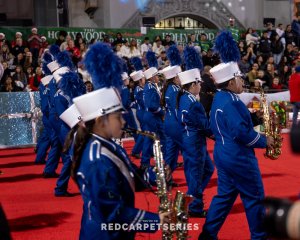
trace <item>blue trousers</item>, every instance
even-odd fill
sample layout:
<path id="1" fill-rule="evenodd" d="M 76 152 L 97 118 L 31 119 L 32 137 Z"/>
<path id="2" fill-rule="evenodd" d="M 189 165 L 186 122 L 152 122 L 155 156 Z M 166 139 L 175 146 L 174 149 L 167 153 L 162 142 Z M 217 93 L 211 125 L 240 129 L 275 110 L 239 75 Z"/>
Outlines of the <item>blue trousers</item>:
<path id="1" fill-rule="evenodd" d="M 50 142 L 51 148 L 48 154 L 48 158 L 44 169 L 44 173 L 51 174 L 55 173 L 56 170 L 58 166 L 59 158 L 60 160 L 61 147 L 60 143 L 53 126 L 54 125 L 53 118 L 52 119 L 50 114 L 48 124 L 49 122 L 49 133 L 51 144 Z"/>
<path id="2" fill-rule="evenodd" d="M 298 114 L 300 111 L 300 102 L 294 102 L 293 105 L 293 125 L 295 126 L 297 124 L 297 120 Z"/>
<path id="3" fill-rule="evenodd" d="M 44 128 L 43 129 L 41 134 L 38 140 L 37 146 L 36 147 L 37 151 L 36 156 L 35 163 L 41 163 L 45 162 L 47 154 L 47 152 L 51 145 L 51 140 L 50 135 L 51 131 L 51 127 L 47 118 L 44 114 L 42 118 Z"/>
<path id="4" fill-rule="evenodd" d="M 144 115 L 144 123 L 145 131 L 153 132 L 157 134 L 159 136 L 161 145 L 161 150 L 163 154 L 164 157 L 165 155 L 165 136 L 163 128 L 163 123 L 161 118 L 150 112 L 146 111 Z M 148 137 L 144 138 L 143 148 L 142 152 L 141 165 L 145 166 L 149 166 L 150 164 L 150 160 L 153 153 L 153 140 Z"/>
<path id="5" fill-rule="evenodd" d="M 166 113 L 164 124 L 164 130 L 166 138 L 166 150 L 165 159 L 164 159 L 167 165 L 169 165 L 173 173 L 177 166 L 178 157 L 179 153 L 182 149 L 182 134 L 181 127 L 178 122 L 175 116 L 171 115 L 168 113 Z"/>
<path id="6" fill-rule="evenodd" d="M 206 148 L 206 142 L 205 137 L 201 136 L 196 132 L 189 132 L 188 136 L 185 132 L 183 135 L 183 151 L 184 167 L 184 171 L 188 187 L 187 194 L 192 195 L 194 199 L 189 206 L 189 211 L 201 213 L 203 210 L 203 192 L 207 185 L 210 180 L 214 170 L 214 166 Z"/>
<path id="7" fill-rule="evenodd" d="M 67 190 L 71 172 L 71 166 L 72 164 L 70 151 L 66 152 L 68 153 L 61 153 L 62 163 L 63 161 L 63 167 L 60 174 L 56 184 L 55 192 L 56 194 L 65 193 Z M 68 133 L 70 129 L 66 124 L 62 123 L 61 126 L 59 134 L 61 146 L 62 144 L 62 147 L 64 143 Z"/>
<path id="8" fill-rule="evenodd" d="M 227 164 L 230 160 L 223 158 L 218 161 L 223 163 L 218 163 L 215 158 L 216 165 L 218 170 L 218 190 L 211 203 L 205 223 L 203 227 L 203 232 L 204 232 L 212 237 L 212 239 L 217 239 L 217 235 L 232 207 L 239 193 L 245 209 L 252 240 L 265 239 L 266 235 L 262 227 L 262 224 L 265 212 L 262 202 L 264 195 L 263 185 L 261 176 L 256 159 L 249 157 L 248 162 L 244 163 L 240 161 L 234 164 Z"/>

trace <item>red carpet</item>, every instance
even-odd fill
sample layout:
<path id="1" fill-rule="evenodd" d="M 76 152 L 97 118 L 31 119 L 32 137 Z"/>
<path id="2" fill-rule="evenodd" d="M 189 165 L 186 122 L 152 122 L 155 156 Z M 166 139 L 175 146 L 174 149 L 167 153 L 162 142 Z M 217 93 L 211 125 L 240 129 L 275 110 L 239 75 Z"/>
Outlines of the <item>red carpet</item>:
<path id="1" fill-rule="evenodd" d="M 41 175 L 44 166 L 36 165 L 33 164 L 35 155 L 32 148 L 28 149 L 20 149 L 0 150 L 0 169 L 3 173 L 0 177 L 0 201 L 6 213 L 11 229 L 12 235 L 14 240 L 23 239 L 39 240 L 43 239 L 68 240 L 78 239 L 82 207 L 82 200 L 79 194 L 70 198 L 54 198 L 53 191 L 56 183 L 56 179 L 43 179 Z M 274 161 L 263 158 L 263 150 L 257 150 L 258 157 L 265 188 L 266 195 L 281 197 L 285 197 L 296 200 L 300 190 L 300 181 L 299 177 L 300 167 L 299 161 L 300 157 L 292 154 L 289 146 L 288 135 L 284 136 L 283 152 L 279 160 Z M 223 240 L 228 239 L 249 239 L 250 237 L 246 219 L 240 199 L 238 199 L 220 232 L 219 238 Z M 149 192 L 141 192 L 136 194 L 136 203 L 137 207 L 156 212 L 158 207 L 158 201 L 155 195 Z M 217 181 L 215 172 L 208 187 L 205 192 L 205 205 L 208 209 L 211 200 L 217 189 Z M 186 186 L 182 167 L 175 172 L 175 181 L 181 185 L 177 190 L 186 191 Z M 199 230 L 194 230 L 189 232 L 191 239 L 197 239 L 205 219 L 190 219 L 190 220 L 191 223 L 198 223 Z M 136 239 L 160 239 L 160 233 L 155 234 L 138 234 Z M 77 188 L 73 181 L 70 180 L 69 191 L 73 193 L 79 193 Z M 129 152 L 132 147 L 132 142 L 127 142 L 123 144 Z M 212 154 L 213 146 L 213 142 L 209 142 L 208 149 Z"/>

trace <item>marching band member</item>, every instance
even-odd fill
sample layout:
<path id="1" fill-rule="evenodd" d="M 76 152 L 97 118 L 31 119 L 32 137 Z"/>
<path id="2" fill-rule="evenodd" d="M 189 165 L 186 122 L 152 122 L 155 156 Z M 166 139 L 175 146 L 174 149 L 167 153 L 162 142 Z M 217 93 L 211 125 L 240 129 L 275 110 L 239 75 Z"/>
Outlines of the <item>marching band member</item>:
<path id="1" fill-rule="evenodd" d="M 43 100 L 43 104 L 45 109 L 45 115 L 48 119 L 49 126 L 49 130 L 48 135 L 49 133 L 51 143 L 50 144 L 51 148 L 49 152 L 45 167 L 43 173 L 43 178 L 55 178 L 59 176 L 55 171 L 56 171 L 60 157 L 61 148 L 60 145 L 59 140 L 55 132 L 53 127 L 53 123 L 51 120 L 51 115 L 53 114 L 54 106 L 54 96 L 57 89 L 55 82 L 50 70 L 47 65 L 53 61 L 51 53 L 45 52 L 43 58 L 43 64 L 42 69 L 46 76 L 51 76 L 51 78 L 45 78 L 42 82 L 42 84 L 45 84 L 46 88 L 43 94 L 48 97 Z M 47 123 L 44 127 L 47 128 Z M 43 116 L 44 119 L 44 113 Z M 48 107 L 48 112 L 47 110 Z"/>
<path id="2" fill-rule="evenodd" d="M 157 84 L 159 81 L 157 68 L 154 66 L 157 66 L 157 61 L 154 52 L 148 51 L 146 57 L 148 62 L 149 68 L 145 71 L 143 73 L 146 79 L 146 83 L 144 89 L 144 100 L 145 108 L 144 121 L 144 125 L 145 131 L 153 132 L 159 136 L 161 142 L 163 155 L 165 156 L 165 137 L 163 129 L 163 125 L 164 111 L 160 105 L 161 99 L 161 94 L 158 88 Z M 153 140 L 147 137 L 144 140 L 141 162 L 141 168 L 144 169 L 150 166 L 150 159 L 153 152 Z"/>
<path id="3" fill-rule="evenodd" d="M 80 239 L 88 240 L 89 239 L 134 239 L 135 233 L 137 231 L 153 232 L 157 230 L 158 223 L 164 223 L 169 222 L 169 213 L 154 214 L 134 207 L 134 192 L 135 188 L 134 177 L 134 169 L 124 149 L 113 141 L 112 138 L 120 138 L 122 134 L 122 129 L 124 126 L 124 121 L 122 115 L 123 108 L 119 93 L 122 84 L 121 71 L 117 57 L 109 47 L 105 44 L 97 43 L 90 48 L 86 55 L 85 62 L 87 69 L 91 75 L 96 87 L 100 86 L 97 90 L 74 99 L 75 104 L 80 113 L 82 118 L 85 123 L 85 127 L 79 127 L 74 146 L 74 160 L 72 170 L 72 174 L 81 191 L 84 203 L 80 234 Z M 128 231 L 124 229 L 118 230 L 113 227 L 110 231 L 108 224 L 116 224 L 118 223 L 128 227 Z M 150 228 L 149 222 L 155 223 L 154 228 Z M 104 64 L 109 60 L 109 65 Z"/>
<path id="4" fill-rule="evenodd" d="M 239 68 L 236 61 L 239 57 L 237 53 L 238 49 L 231 48 L 229 53 L 225 46 L 235 42 L 229 32 L 222 32 L 216 40 L 216 45 L 221 57 L 222 63 L 212 68 L 210 72 L 220 90 L 216 94 L 213 101 L 210 117 L 211 128 L 216 140 L 214 148 L 214 161 L 218 171 L 218 190 L 211 203 L 202 232 L 198 239 L 217 239 L 217 236 L 239 193 L 245 209 L 251 235 L 251 239 L 266 239 L 266 233 L 263 228 L 262 223 L 265 212 L 262 202 L 264 195 L 264 191 L 262 179 L 257 160 L 255 156 L 254 148 L 264 148 L 273 144 L 273 138 L 264 136 L 254 130 L 250 112 L 237 95 L 243 92 L 243 82 Z"/>
<path id="5" fill-rule="evenodd" d="M 122 74 L 122 78 L 123 82 L 121 94 L 122 103 L 127 112 L 123 113 L 123 117 L 125 121 L 125 125 L 126 129 L 128 127 L 135 129 L 137 128 L 137 127 L 133 114 L 131 107 L 132 107 L 133 103 L 131 100 L 130 93 L 130 91 L 128 87 L 129 83 L 129 77 L 127 72 L 123 72 Z M 135 142 L 137 141 L 137 136 L 135 135 L 133 135 Z"/>
<path id="6" fill-rule="evenodd" d="M 177 75 L 181 72 L 181 67 L 177 65 L 178 66 L 169 66 L 165 68 L 161 71 L 165 78 L 167 82 L 163 92 L 163 105 L 165 106 L 166 112 L 164 122 L 164 129 L 166 137 L 166 152 L 164 160 L 169 167 L 172 172 L 176 169 L 179 152 L 182 147 L 182 134 L 180 130 L 181 128 L 178 121 L 177 116 L 177 111 L 176 106 L 177 96 L 180 89 L 180 81 Z"/>
<path id="7" fill-rule="evenodd" d="M 189 214 L 193 217 L 205 217 L 207 212 L 204 210 L 203 197 L 203 192 L 207 185 L 213 173 L 214 169 L 212 162 L 207 150 L 206 137 L 211 137 L 212 133 L 209 127 L 209 123 L 204 108 L 197 98 L 201 88 L 201 81 L 200 70 L 203 67 L 201 58 L 194 47 L 187 46 L 184 51 L 184 57 L 187 71 L 178 74 L 181 83 L 182 89 L 178 96 L 178 118 L 182 125 L 183 133 L 183 148 L 184 170 L 188 187 L 187 193 L 193 196 L 194 199 L 189 206 Z"/>
<path id="8" fill-rule="evenodd" d="M 136 117 L 139 122 L 140 128 L 144 129 L 143 119 L 145 110 L 143 96 L 143 91 L 145 83 L 145 79 L 143 73 L 144 68 L 141 59 L 138 57 L 134 57 L 130 59 L 130 62 L 133 66 L 134 70 L 130 75 L 130 76 L 133 81 L 135 86 L 133 91 L 133 95 L 135 102 L 134 106 L 136 109 Z M 140 154 L 142 153 L 144 140 L 144 136 L 135 134 L 132 135 L 137 137 L 136 138 L 135 144 L 132 150 L 131 155 L 133 157 L 139 159 L 141 158 Z M 138 86 L 135 85 L 138 84 Z"/>
<path id="9" fill-rule="evenodd" d="M 144 123 L 143 116 L 144 118 L 145 109 L 143 97 L 143 92 L 145 83 L 145 79 L 142 70 L 138 70 L 140 71 L 135 71 L 130 74 L 130 76 L 136 85 L 134 89 L 134 97 L 136 105 L 136 113 L 137 119 L 139 122 L 140 127 L 143 132 L 144 130 Z M 140 135 L 138 135 L 133 149 L 131 155 L 136 158 L 140 158 L 140 152 L 142 151 L 144 139 L 144 136 Z"/>
<path id="10" fill-rule="evenodd" d="M 79 77 L 73 70 L 73 65 L 70 58 L 69 54 L 66 52 L 60 52 L 57 56 L 56 60 L 48 64 L 48 67 L 53 71 L 51 71 L 56 82 L 58 89 L 54 97 L 54 108 L 53 123 L 55 131 L 59 139 L 61 146 L 61 150 L 64 145 L 65 140 L 70 129 L 68 125 L 63 122 L 59 117 L 60 115 L 72 105 L 72 99 L 83 94 L 86 90 L 85 86 L 83 82 Z M 55 193 L 55 197 L 68 197 L 72 195 L 67 191 L 70 176 L 71 164 L 71 157 L 70 152 L 63 152 L 62 150 L 61 155 L 63 163 L 63 167 L 60 174 L 56 184 Z"/>
<path id="11" fill-rule="evenodd" d="M 181 126 L 178 121 L 176 104 L 177 100 L 177 96 L 180 89 L 180 81 L 177 75 L 182 71 L 180 66 L 182 61 L 177 45 L 173 45 L 168 48 L 167 52 L 167 56 L 170 62 L 170 66 L 169 66 L 160 71 L 163 74 L 166 81 L 162 94 L 162 105 L 166 108 L 166 113 L 164 121 L 164 129 L 166 137 L 166 155 L 164 159 L 166 163 L 170 168 L 171 172 L 173 172 L 177 166 L 177 162 L 179 153 L 182 147 L 182 135 L 180 130 Z"/>

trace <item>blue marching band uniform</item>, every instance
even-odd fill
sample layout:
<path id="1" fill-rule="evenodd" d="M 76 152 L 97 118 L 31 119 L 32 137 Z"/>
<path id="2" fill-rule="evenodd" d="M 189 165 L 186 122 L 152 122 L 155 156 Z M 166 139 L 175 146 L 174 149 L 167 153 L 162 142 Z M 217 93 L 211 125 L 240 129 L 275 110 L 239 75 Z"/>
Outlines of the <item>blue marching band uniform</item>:
<path id="1" fill-rule="evenodd" d="M 132 128 L 155 133 L 160 138 L 164 160 L 172 173 L 176 168 L 179 154 L 182 153 L 184 164 L 184 171 L 188 188 L 187 193 L 195 198 L 189 206 L 189 214 L 193 217 L 207 217 L 200 239 L 217 239 L 217 235 L 239 192 L 244 203 L 252 239 L 262 239 L 266 236 L 261 227 L 261 221 L 264 211 L 260 203 L 264 195 L 261 177 L 253 148 L 266 148 L 266 138 L 254 131 L 250 115 L 246 107 L 233 92 L 222 90 L 216 94 L 209 120 L 203 107 L 196 96 L 200 93 L 189 88 L 197 88 L 201 79 L 199 66 L 182 72 L 180 65 L 170 66 L 160 71 L 148 60 L 148 69 L 137 69 L 129 75 L 135 83 L 133 103 L 128 86 L 123 83 L 129 79 L 128 73 L 122 70 L 122 63 L 106 44 L 94 44 L 88 52 L 84 61 L 87 69 L 93 80 L 95 91 L 85 94 L 78 79 L 74 80 L 75 76 L 69 76 L 74 71 L 66 62 L 57 57 L 60 53 L 50 51 L 51 61 L 45 60 L 48 67 L 47 78 L 40 87 L 44 129 L 37 152 L 36 163 L 43 162 L 50 144 L 50 149 L 44 172 L 44 177 L 54 177 L 60 156 L 64 165 L 55 189 L 55 196 L 70 196 L 67 189 L 71 173 L 79 188 L 84 202 L 81 224 L 80 239 L 134 239 L 136 231 L 155 232 L 159 227 L 149 229 L 149 221 L 157 224 L 162 221 L 158 214 L 148 212 L 134 207 L 134 195 L 137 171 L 124 149 L 109 138 L 104 137 L 96 132 L 90 132 L 85 139 L 85 144 L 79 146 L 77 136 L 88 130 L 91 124 L 98 125 L 98 117 L 108 119 L 111 114 L 122 111 L 126 127 Z M 203 193 L 214 171 L 214 166 L 207 150 L 206 137 L 215 137 L 214 162 L 218 170 L 218 193 L 214 198 L 207 214 L 204 208 Z M 153 139 L 140 135 L 134 135 L 135 145 L 131 154 L 137 157 L 141 154 L 140 170 L 153 173 L 150 163 L 153 153 Z M 127 231 L 107 230 L 109 223 L 126 224 L 134 228 Z M 68 150 L 62 152 L 64 143 L 70 130 L 77 131 Z M 167 82 L 162 95 L 157 85 L 159 72 Z M 104 56 L 110 56 L 111 69 L 104 69 L 99 66 L 106 66 Z M 133 106 L 136 110 L 137 125 L 132 110 Z M 153 185 L 154 179 L 144 178 Z M 68 91 L 68 86 L 73 86 L 73 91 Z M 137 224 L 143 227 L 136 230 Z M 80 126 L 83 120 L 85 127 Z M 74 156 L 78 151 L 82 154 Z"/>

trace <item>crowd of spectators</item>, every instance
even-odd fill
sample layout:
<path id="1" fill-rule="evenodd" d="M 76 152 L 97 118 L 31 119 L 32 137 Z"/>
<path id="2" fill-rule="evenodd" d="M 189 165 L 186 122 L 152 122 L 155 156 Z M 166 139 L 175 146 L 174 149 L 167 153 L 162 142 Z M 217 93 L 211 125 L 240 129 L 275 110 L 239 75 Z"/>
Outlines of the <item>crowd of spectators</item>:
<path id="1" fill-rule="evenodd" d="M 288 88 L 288 82 L 294 66 L 300 62 L 299 50 L 300 38 L 300 16 L 284 28 L 283 24 L 278 24 L 276 28 L 269 22 L 263 31 L 256 31 L 252 28 L 248 28 L 247 31 L 236 39 L 239 50 L 240 50 L 241 58 L 238 64 L 245 77 L 245 81 L 250 91 L 256 91 L 262 85 L 265 90 L 274 92 Z M 4 34 L 0 32 L 0 60 L 4 69 L 4 73 L 0 83 L 0 91 L 4 92 L 25 91 L 36 91 L 43 76 L 41 65 L 41 58 L 44 51 L 49 45 L 45 36 L 39 36 L 37 28 L 32 28 L 28 39 L 24 40 L 21 32 L 16 32 L 15 39 L 6 39 Z M 132 57 L 140 57 L 146 66 L 145 55 L 148 50 L 155 52 L 158 62 L 158 68 L 161 69 L 169 64 L 166 53 L 169 46 L 176 43 L 183 59 L 184 44 L 173 41 L 170 35 L 166 35 L 163 40 L 159 35 L 152 39 L 146 36 L 139 46 L 137 39 L 124 39 L 121 33 L 117 33 L 114 41 L 110 41 L 110 37 L 106 35 L 103 37 L 102 41 L 111 46 L 118 55 L 129 62 Z M 90 44 L 93 44 L 96 40 L 94 39 L 88 43 L 79 32 L 74 39 L 64 31 L 60 31 L 59 36 L 55 43 L 59 46 L 62 51 L 67 50 L 70 54 L 73 62 L 78 70 L 79 76 L 83 78 L 84 82 L 90 82 L 90 77 L 84 69 L 82 60 Z M 218 55 L 213 52 L 213 41 L 208 40 L 207 35 L 203 33 L 197 38 L 195 34 L 188 35 L 188 40 L 187 44 L 196 48 L 202 57 L 203 65 L 212 67 L 220 62 Z M 236 35 L 236 29 L 232 26 L 228 28 L 232 33 Z"/>

